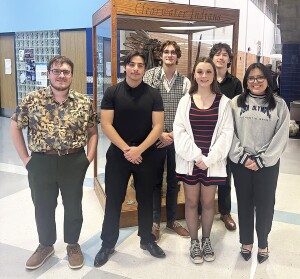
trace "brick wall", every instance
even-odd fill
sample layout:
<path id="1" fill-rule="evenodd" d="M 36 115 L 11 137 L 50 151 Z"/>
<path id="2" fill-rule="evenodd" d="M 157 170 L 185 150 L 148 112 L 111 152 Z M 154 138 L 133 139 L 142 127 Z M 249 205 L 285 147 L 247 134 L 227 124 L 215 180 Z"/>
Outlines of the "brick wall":
<path id="1" fill-rule="evenodd" d="M 182 51 L 182 55 L 179 61 L 178 68 L 177 66 L 179 72 L 187 76 L 187 60 L 188 56 L 187 41 L 187 36 L 183 37 L 175 36 L 170 34 L 162 33 L 157 33 L 149 32 L 150 36 L 154 39 L 158 39 L 159 41 L 163 42 L 167 40 L 172 40 L 176 41 L 179 45 Z M 255 54 L 247 53 L 238 50 L 237 65 L 237 73 L 236 75 L 240 80 L 242 82 L 245 70 L 247 69 L 249 65 L 256 62 L 257 58 Z M 201 42 L 200 56 L 204 56 L 208 57 L 210 51 L 211 45 Z M 193 67 L 197 52 L 198 44 L 197 42 L 193 42 L 192 57 L 192 67 Z M 270 60 L 268 57 L 261 57 L 260 62 L 264 64 L 268 64 Z M 244 70 L 244 59 L 246 59 L 246 64 Z"/>

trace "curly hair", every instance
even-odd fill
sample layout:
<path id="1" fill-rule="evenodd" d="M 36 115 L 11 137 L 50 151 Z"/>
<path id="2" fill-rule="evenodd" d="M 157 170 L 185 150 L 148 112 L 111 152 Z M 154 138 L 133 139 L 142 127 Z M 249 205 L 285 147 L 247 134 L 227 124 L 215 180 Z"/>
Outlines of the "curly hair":
<path id="1" fill-rule="evenodd" d="M 213 57 L 223 49 L 225 49 L 229 57 L 230 61 L 233 59 L 233 55 L 231 47 L 227 44 L 225 43 L 221 43 L 221 42 L 213 45 L 210 51 L 209 56 L 212 60 L 213 58 Z M 228 69 L 231 65 L 231 63 L 228 63 L 227 66 Z"/>

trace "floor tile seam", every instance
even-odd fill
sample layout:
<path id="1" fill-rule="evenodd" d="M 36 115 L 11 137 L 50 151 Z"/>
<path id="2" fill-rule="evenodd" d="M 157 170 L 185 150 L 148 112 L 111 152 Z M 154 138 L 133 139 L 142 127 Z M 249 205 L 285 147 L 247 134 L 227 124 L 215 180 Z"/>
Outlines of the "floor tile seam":
<path id="1" fill-rule="evenodd" d="M 300 213 L 285 211 L 275 209 L 274 212 L 273 222 L 274 221 L 294 225 L 300 225 Z M 232 202 L 232 208 L 231 212 L 235 214 L 238 214 L 237 209 L 237 204 L 236 202 Z"/>

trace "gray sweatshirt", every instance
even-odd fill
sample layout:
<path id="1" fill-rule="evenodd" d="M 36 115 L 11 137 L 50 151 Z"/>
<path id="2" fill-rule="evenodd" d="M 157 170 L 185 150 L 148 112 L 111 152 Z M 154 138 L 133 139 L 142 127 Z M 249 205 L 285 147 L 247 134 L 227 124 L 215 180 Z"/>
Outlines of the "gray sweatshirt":
<path id="1" fill-rule="evenodd" d="M 264 104 L 264 96 L 259 96 L 248 94 L 245 108 L 237 107 L 237 96 L 232 99 L 231 104 L 233 113 L 234 125 L 235 131 L 229 157 L 231 161 L 245 165 L 248 158 L 254 160 L 259 168 L 268 167 L 275 165 L 286 147 L 289 135 L 289 121 L 290 117 L 288 108 L 285 102 L 282 98 L 275 96 L 276 106 L 274 110 L 269 110 L 268 104 Z"/>

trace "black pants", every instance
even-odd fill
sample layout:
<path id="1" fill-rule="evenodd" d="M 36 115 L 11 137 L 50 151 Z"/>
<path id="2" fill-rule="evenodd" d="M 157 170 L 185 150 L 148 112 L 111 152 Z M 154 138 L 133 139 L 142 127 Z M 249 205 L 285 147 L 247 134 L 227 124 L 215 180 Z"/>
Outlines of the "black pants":
<path id="1" fill-rule="evenodd" d="M 163 177 L 165 165 L 165 161 L 167 160 L 167 183 L 166 204 L 167 222 L 171 222 L 176 220 L 176 216 L 178 193 L 178 181 L 176 177 L 175 166 L 175 150 L 174 143 L 168 146 L 163 148 L 156 148 L 155 153 L 156 167 L 157 169 L 156 180 L 153 197 L 153 222 L 160 224 L 161 218 L 161 213 L 162 191 Z"/>
<path id="2" fill-rule="evenodd" d="M 119 234 L 119 223 L 122 204 L 125 198 L 129 177 L 133 175 L 136 194 L 136 199 L 138 203 L 138 226 L 139 224 L 138 234 L 141 238 L 141 243 L 146 243 L 154 240 L 151 232 L 153 219 L 152 215 L 153 209 L 153 191 L 155 180 L 154 149 L 152 146 L 142 154 L 143 162 L 137 165 L 131 163 L 125 159 L 124 154 L 120 149 L 113 145 L 111 145 L 108 150 L 106 155 L 107 161 L 105 169 L 105 185 L 106 199 L 105 214 L 102 229 L 101 239 L 103 240 L 102 247 L 109 248 L 113 248 L 118 240 Z"/>
<path id="3" fill-rule="evenodd" d="M 69 244 L 77 243 L 79 238 L 83 220 L 82 213 L 82 191 L 84 179 L 89 162 L 83 149 L 82 151 L 72 154 L 62 156 L 54 155 L 48 155 L 41 153 L 33 153 L 31 159 L 26 166 L 28 173 L 29 185 L 31 189 L 31 194 L 35 209 L 35 215 L 38 234 L 40 243 L 44 245 L 53 245 L 56 240 L 56 234 L 55 211 L 57 204 L 57 198 L 60 190 L 63 202 L 64 210 L 64 241 Z"/>
<path id="4" fill-rule="evenodd" d="M 245 245 L 249 244 L 253 244 L 254 238 L 254 213 L 256 218 L 256 229 L 258 241 L 258 247 L 262 249 L 266 248 L 268 245 L 268 236 L 271 230 L 274 211 L 275 199 L 275 195 L 279 171 L 279 160 L 273 167 L 265 167 L 257 171 L 250 170 L 240 164 L 231 163 L 236 191 L 238 206 L 239 232 L 240 236 L 240 243 Z"/>
<path id="5" fill-rule="evenodd" d="M 227 176 L 226 180 L 225 185 L 222 185 L 218 186 L 218 208 L 221 215 L 223 215 L 230 214 L 231 210 L 231 176 L 232 172 L 231 171 L 230 161 L 228 158 L 226 168 Z M 201 215 L 202 211 L 201 203 L 199 200 L 198 211 L 199 215 Z"/>

